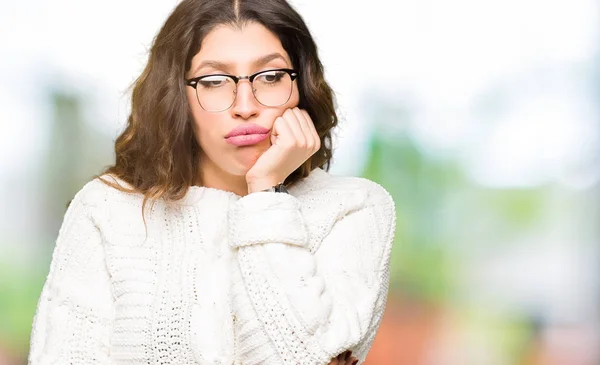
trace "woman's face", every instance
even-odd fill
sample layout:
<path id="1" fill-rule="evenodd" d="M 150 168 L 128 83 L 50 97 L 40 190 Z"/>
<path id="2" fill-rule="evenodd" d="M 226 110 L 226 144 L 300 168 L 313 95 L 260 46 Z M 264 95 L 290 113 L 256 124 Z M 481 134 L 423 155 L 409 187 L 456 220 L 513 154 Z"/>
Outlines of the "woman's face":
<path id="1" fill-rule="evenodd" d="M 267 107 L 258 102 L 253 94 L 250 82 L 246 79 L 238 82 L 236 99 L 228 110 L 217 112 L 207 111 L 201 107 L 196 96 L 196 90 L 192 87 L 186 86 L 187 97 L 194 120 L 194 134 L 202 150 L 200 165 L 201 170 L 208 172 L 217 169 L 233 175 L 244 176 L 257 160 L 271 145 L 269 137 L 255 144 L 242 146 L 235 145 L 226 139 L 226 135 L 235 128 L 241 125 L 255 124 L 271 131 L 274 121 L 287 109 L 298 105 L 299 97 L 297 82 L 293 80 L 291 96 L 285 104 L 274 107 Z M 293 68 L 288 55 L 277 36 L 262 25 L 252 22 L 240 29 L 225 25 L 216 27 L 202 41 L 200 51 L 193 57 L 190 69 L 186 75 L 186 79 L 213 74 L 227 74 L 237 76 L 247 76 L 265 70 L 280 68 Z"/>

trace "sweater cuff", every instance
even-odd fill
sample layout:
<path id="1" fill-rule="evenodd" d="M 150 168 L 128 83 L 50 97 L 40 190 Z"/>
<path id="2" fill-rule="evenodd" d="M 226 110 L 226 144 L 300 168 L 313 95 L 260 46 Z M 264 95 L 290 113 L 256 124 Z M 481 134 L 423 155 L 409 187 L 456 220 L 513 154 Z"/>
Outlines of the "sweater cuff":
<path id="1" fill-rule="evenodd" d="M 230 246 L 234 248 L 238 247 L 264 243 L 283 243 L 305 247 L 308 242 L 308 232 L 300 208 L 300 203 L 297 198 L 289 194 L 272 192 L 256 192 L 240 198 L 229 212 L 229 238 Z"/>

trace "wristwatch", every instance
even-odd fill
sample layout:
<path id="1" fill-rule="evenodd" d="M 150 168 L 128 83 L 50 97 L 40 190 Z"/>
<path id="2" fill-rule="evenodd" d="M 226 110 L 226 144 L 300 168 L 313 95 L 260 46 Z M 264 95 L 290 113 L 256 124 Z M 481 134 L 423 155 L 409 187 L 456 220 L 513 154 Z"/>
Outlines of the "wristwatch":
<path id="1" fill-rule="evenodd" d="M 261 191 L 264 192 L 271 192 L 286 193 L 290 194 L 283 183 L 280 183 L 270 188 Z"/>

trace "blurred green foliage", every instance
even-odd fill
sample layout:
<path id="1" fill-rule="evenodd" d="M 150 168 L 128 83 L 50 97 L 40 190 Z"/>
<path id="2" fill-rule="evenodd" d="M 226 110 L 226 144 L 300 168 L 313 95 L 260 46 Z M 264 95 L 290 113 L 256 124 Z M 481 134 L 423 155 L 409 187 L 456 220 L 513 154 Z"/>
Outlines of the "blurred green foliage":
<path id="1" fill-rule="evenodd" d="M 37 303 L 47 272 L 49 262 L 42 262 L 33 264 L 26 268 L 16 266 L 7 260 L 0 260 L 0 282 L 0 342 L 10 349 L 14 351 L 16 355 L 22 357 L 26 356 L 29 346 L 29 338 L 33 316 Z M 51 250 L 43 250 L 48 252 L 41 256 L 51 256 Z"/>
<path id="2" fill-rule="evenodd" d="M 502 235 L 519 235 L 532 229 L 544 219 L 549 192 L 545 187 L 526 189 L 502 189 L 486 188 L 471 182 L 453 155 L 442 159 L 427 155 L 404 133 L 392 135 L 381 128 L 375 128 L 370 144 L 370 155 L 362 175 L 381 184 L 390 192 L 396 202 L 397 218 L 396 237 L 391 262 L 392 278 L 390 288 L 427 302 L 441 303 L 450 299 L 460 283 L 455 281 L 456 268 L 461 265 L 459 253 L 470 248 L 478 249 L 504 241 Z"/>

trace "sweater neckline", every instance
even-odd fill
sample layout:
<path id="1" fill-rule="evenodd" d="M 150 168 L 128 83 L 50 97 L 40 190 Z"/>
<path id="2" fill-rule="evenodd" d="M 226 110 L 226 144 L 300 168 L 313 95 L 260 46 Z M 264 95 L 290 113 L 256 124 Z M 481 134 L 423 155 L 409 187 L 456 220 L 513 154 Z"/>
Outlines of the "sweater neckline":
<path id="1" fill-rule="evenodd" d="M 188 190 L 183 198 L 177 201 L 177 203 L 185 205 L 194 205 L 205 199 L 209 199 L 209 200 L 222 198 L 232 201 L 236 201 L 244 197 L 236 194 L 236 193 L 220 189 L 196 185 L 188 187 Z M 288 188 L 289 192 L 293 195 L 299 195 L 311 190 L 319 184 L 317 183 L 329 174 L 318 167 L 313 169 L 308 176 L 298 181 Z"/>
<path id="2" fill-rule="evenodd" d="M 240 199 L 241 196 L 229 191 L 208 187 L 202 186 L 189 186 L 187 191 L 183 198 L 174 202 L 182 205 L 195 205 L 201 201 L 207 198 L 223 198 L 234 201 Z"/>

